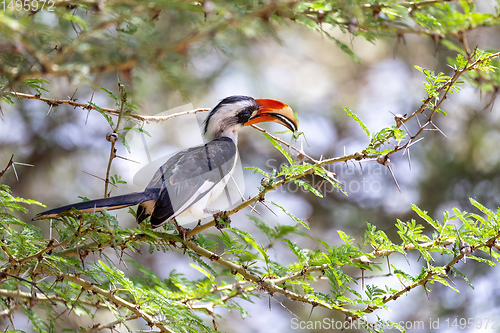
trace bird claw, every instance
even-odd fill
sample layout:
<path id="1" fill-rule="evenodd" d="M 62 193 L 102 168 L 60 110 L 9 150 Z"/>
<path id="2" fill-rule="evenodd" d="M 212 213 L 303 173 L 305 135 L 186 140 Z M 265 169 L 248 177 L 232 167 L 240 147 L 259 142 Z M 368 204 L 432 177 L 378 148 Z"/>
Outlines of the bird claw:
<path id="1" fill-rule="evenodd" d="M 224 211 L 220 211 L 220 212 L 213 214 L 213 216 L 215 223 L 215 227 L 220 230 L 221 230 L 231 223 L 231 221 L 228 215 L 225 213 L 228 213 Z M 220 221 L 222 220 L 223 222 Z"/>
<path id="2" fill-rule="evenodd" d="M 188 241 L 187 240 L 187 236 L 189 232 L 192 229 L 185 228 L 179 225 L 175 219 L 172 220 L 172 221 L 178 232 L 180 237 L 181 237 L 184 242 Z"/>

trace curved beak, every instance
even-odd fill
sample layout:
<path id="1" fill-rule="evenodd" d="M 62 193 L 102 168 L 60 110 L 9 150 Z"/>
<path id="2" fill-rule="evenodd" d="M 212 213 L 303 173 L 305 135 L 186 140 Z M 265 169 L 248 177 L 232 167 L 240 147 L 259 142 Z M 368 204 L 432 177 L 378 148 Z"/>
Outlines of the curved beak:
<path id="1" fill-rule="evenodd" d="M 276 100 L 268 99 L 255 99 L 260 106 L 258 110 L 254 112 L 254 113 L 248 121 L 244 126 L 255 124 L 262 122 L 277 122 L 283 125 L 289 129 L 294 133 L 298 128 L 296 123 L 294 114 L 291 108 L 287 105 L 283 103 Z"/>

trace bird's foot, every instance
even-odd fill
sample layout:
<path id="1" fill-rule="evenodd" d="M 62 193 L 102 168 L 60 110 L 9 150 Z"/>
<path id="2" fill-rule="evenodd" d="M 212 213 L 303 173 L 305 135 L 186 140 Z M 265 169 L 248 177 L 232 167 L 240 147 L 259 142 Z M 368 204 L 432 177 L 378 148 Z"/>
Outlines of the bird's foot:
<path id="1" fill-rule="evenodd" d="M 220 212 L 213 214 L 213 215 L 215 222 L 215 227 L 220 230 L 221 230 L 228 226 L 231 222 L 230 218 L 229 217 L 225 211 L 220 211 Z"/>
<path id="2" fill-rule="evenodd" d="M 181 237 L 184 242 L 185 242 L 188 240 L 187 237 L 189 233 L 190 229 L 186 228 L 183 227 L 179 225 L 175 219 L 172 220 L 172 221 L 178 232 L 180 237 Z"/>

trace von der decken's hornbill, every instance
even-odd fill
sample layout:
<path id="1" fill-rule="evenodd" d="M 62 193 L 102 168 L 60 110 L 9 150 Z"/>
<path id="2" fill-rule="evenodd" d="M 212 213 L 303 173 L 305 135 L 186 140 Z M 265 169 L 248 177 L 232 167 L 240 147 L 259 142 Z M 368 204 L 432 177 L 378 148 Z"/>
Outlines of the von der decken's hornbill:
<path id="1" fill-rule="evenodd" d="M 72 204 L 46 211 L 35 216 L 34 220 L 54 218 L 73 208 L 85 212 L 96 212 L 103 209 L 110 210 L 139 204 L 136 215 L 138 224 L 151 215 L 150 221 L 153 228 L 160 226 L 167 221 L 171 220 L 175 222 L 175 217 L 181 214 L 200 218 L 209 213 L 207 206 L 220 196 L 230 177 L 235 166 L 237 158 L 237 131 L 244 126 L 264 122 L 278 122 L 294 132 L 297 128 L 293 112 L 289 106 L 279 101 L 268 99 L 256 99 L 245 96 L 231 96 L 220 101 L 210 112 L 204 123 L 204 135 L 209 141 L 205 144 L 180 151 L 167 160 L 156 172 L 144 191 Z"/>

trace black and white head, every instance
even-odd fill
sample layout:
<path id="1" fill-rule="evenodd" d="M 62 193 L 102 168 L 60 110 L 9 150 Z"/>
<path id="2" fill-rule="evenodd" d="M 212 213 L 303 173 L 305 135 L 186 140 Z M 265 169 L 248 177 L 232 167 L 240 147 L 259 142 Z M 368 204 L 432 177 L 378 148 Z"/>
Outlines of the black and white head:
<path id="1" fill-rule="evenodd" d="M 253 97 L 236 95 L 225 98 L 218 103 L 210 112 L 204 123 L 204 133 L 207 140 L 211 140 L 223 136 L 231 138 L 235 143 L 237 140 L 237 132 L 241 127 L 262 122 L 277 122 L 282 124 L 292 131 L 298 130 L 292 109 L 287 105 L 281 102 L 270 99 L 254 99 Z"/>

